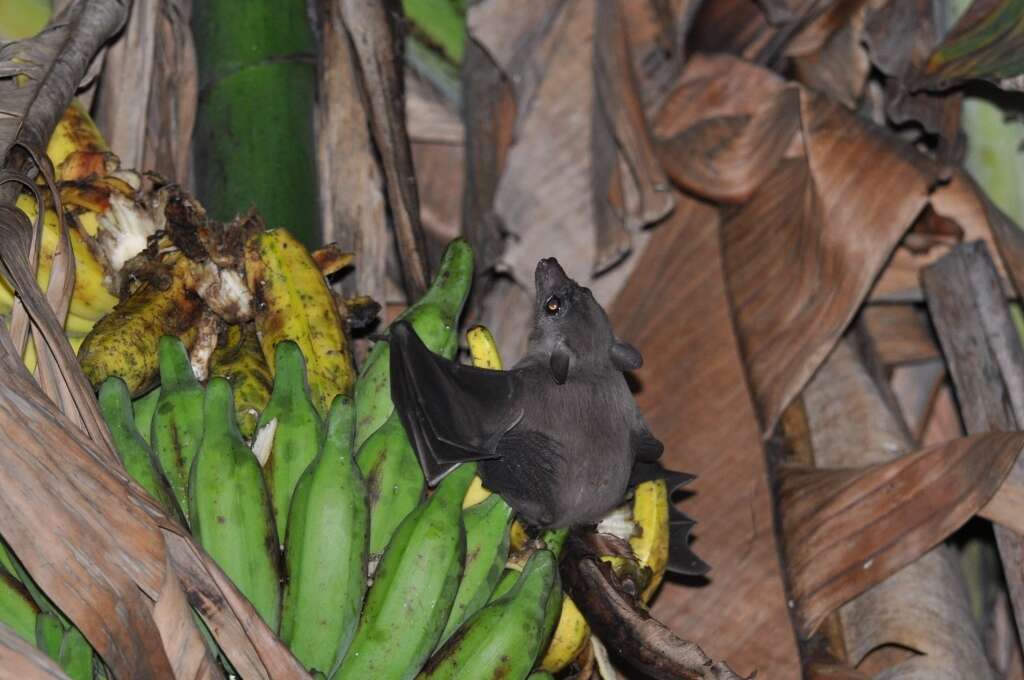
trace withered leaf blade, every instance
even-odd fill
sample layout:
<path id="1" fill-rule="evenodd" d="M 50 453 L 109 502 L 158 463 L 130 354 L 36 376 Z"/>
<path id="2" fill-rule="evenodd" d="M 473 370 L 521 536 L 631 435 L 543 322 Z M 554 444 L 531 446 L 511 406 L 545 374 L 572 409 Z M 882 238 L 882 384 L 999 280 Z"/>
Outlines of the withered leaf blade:
<path id="1" fill-rule="evenodd" d="M 1024 448 L 1024 433 L 987 433 L 916 451 L 891 462 L 856 469 L 822 470 L 792 468 L 781 472 L 777 493 L 783 532 L 787 537 L 787 555 L 792 595 L 797 604 L 795 618 L 800 636 L 809 637 L 828 613 L 888 577 L 938 544 L 987 504 Z"/>
<path id="2" fill-rule="evenodd" d="M 680 134 L 663 142 L 659 147 L 659 155 L 671 178 L 677 185 L 701 196 L 721 202 L 745 202 L 777 166 L 799 128 L 799 92 L 794 88 L 786 88 L 766 101 L 764 107 L 752 116 L 723 116 L 701 121 Z"/>
<path id="3" fill-rule="evenodd" d="M 939 545 L 837 609 L 848 664 L 859 667 L 874 650 L 891 645 L 916 650 L 913 654 L 884 670 L 908 680 L 929 680 L 947 673 L 953 677 L 992 678 L 979 631 L 974 624 L 958 557 L 950 547 Z M 830 469 L 882 464 L 897 459 L 915 447 L 895 401 L 896 373 L 892 392 L 872 339 L 864 334 L 864 325 L 857 324 L 844 336 L 801 394 L 816 467 Z M 783 535 L 784 555 L 790 551 L 789 537 Z M 944 372 L 940 362 L 936 361 L 939 376 Z M 929 363 L 917 363 L 914 367 L 929 367 Z"/>
<path id="4" fill-rule="evenodd" d="M 646 364 L 635 373 L 641 388 L 635 397 L 652 432 L 665 443 L 664 466 L 694 472 L 699 478 L 687 486 L 681 509 L 696 520 L 693 549 L 714 568 L 698 590 L 673 582 L 665 583 L 651 613 L 681 638 L 697 641 L 710 657 L 727 661 L 737 672 L 748 674 L 759 667 L 783 678 L 799 677 L 800 668 L 773 531 L 773 513 L 764 451 L 729 310 L 723 274 L 717 209 L 678 193 L 676 212 L 653 234 L 630 279 L 609 311 L 617 334 L 641 350 Z"/>
<path id="5" fill-rule="evenodd" d="M 861 305 L 873 281 L 905 231 L 925 205 L 938 168 L 912 148 L 825 98 L 801 91 L 801 121 L 806 158 L 784 160 L 748 202 L 723 223 L 725 265 L 738 331 L 765 433 L 771 432 L 781 413 L 825 357 Z M 902 188 L 897 196 L 887 190 L 894 185 Z M 892 200 L 876 200 L 883 194 Z"/>

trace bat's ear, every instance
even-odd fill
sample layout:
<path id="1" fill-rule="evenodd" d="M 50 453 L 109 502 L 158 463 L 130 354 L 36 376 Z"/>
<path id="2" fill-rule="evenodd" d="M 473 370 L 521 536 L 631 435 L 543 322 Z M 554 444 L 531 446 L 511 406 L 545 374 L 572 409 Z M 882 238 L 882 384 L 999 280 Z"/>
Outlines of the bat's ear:
<path id="1" fill-rule="evenodd" d="M 609 352 L 611 361 L 614 367 L 620 371 L 629 371 L 639 369 L 643 363 L 643 359 L 641 353 L 634 347 L 628 343 L 616 339 L 613 344 Z"/>
<path id="2" fill-rule="evenodd" d="M 565 383 L 568 375 L 571 357 L 571 351 L 564 342 L 559 342 L 552 351 L 549 362 L 549 367 L 555 382 L 560 385 Z"/>

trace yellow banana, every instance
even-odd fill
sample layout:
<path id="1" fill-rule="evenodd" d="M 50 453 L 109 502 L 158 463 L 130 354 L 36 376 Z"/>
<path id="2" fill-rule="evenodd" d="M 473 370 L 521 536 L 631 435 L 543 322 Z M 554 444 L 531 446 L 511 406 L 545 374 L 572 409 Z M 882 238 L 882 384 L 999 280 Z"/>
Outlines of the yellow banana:
<path id="1" fill-rule="evenodd" d="M 651 480 L 638 485 L 635 492 L 633 504 L 633 517 L 640 530 L 638 534 L 628 539 L 641 568 L 650 569 L 650 579 L 641 594 L 642 601 L 648 602 L 662 581 L 667 567 L 669 550 L 669 500 L 667 486 L 665 480 Z"/>
<path id="2" fill-rule="evenodd" d="M 590 636 L 589 625 L 571 598 L 567 595 L 563 595 L 563 602 L 559 619 L 556 629 L 538 667 L 542 670 L 552 673 L 557 673 L 574 661 L 586 646 Z"/>
<path id="3" fill-rule="evenodd" d="M 58 181 L 76 181 L 92 175 L 103 176 L 116 169 L 119 164 L 116 157 L 112 154 L 105 140 L 84 107 L 76 98 L 65 111 L 52 134 L 47 147 L 47 155 L 55 168 Z"/>
<path id="4" fill-rule="evenodd" d="M 503 366 L 497 346 L 492 334 L 487 328 L 481 325 L 477 325 L 467 330 L 467 339 L 474 366 L 494 370 L 502 370 Z M 477 476 L 473 480 L 463 502 L 463 509 L 481 502 L 491 495 L 491 491 L 484 487 L 481 479 Z"/>
<path id="5" fill-rule="evenodd" d="M 256 301 L 255 321 L 264 355 L 270 368 L 274 370 L 275 347 L 280 340 L 295 341 L 307 361 L 307 375 L 313 401 L 320 413 L 325 414 L 336 395 L 352 396 L 355 379 L 355 372 L 343 326 L 332 294 L 322 273 L 306 248 L 285 229 L 274 229 L 259 233 L 248 241 L 245 247 L 245 265 L 247 284 Z"/>

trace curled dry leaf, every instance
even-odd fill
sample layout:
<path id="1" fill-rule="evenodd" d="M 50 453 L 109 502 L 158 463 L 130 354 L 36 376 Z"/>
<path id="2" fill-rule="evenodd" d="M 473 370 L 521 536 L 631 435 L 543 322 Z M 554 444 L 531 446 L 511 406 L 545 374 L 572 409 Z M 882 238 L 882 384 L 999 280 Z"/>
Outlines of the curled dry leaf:
<path id="1" fill-rule="evenodd" d="M 654 234 L 628 282 L 609 311 L 617 334 L 642 350 L 645 365 L 634 373 L 641 388 L 636 398 L 649 426 L 665 444 L 664 464 L 669 468 L 699 471 L 699 478 L 689 486 L 682 508 L 699 522 L 694 530 L 695 548 L 713 568 L 698 590 L 668 581 L 652 607 L 652 614 L 684 639 L 694 640 L 713 658 L 726 660 L 736 671 L 747 674 L 760 667 L 781 678 L 799 677 L 800 668 L 773 534 L 773 513 L 766 464 L 752 399 L 748 389 L 738 341 L 731 320 L 723 272 L 717 211 L 712 206 L 679 194 L 675 213 Z"/>
<path id="2" fill-rule="evenodd" d="M 889 366 L 906 363 L 911 363 L 941 358 L 926 312 L 918 306 L 907 304 L 873 304 L 865 307 L 861 313 L 861 318 L 882 362 Z"/>
<path id="3" fill-rule="evenodd" d="M 837 609 L 849 665 L 858 667 L 868 655 L 882 647 L 895 645 L 915 651 L 884 672 L 908 680 L 929 680 L 947 674 L 952 677 L 992 678 L 992 673 L 971 613 L 955 551 L 941 544 Z M 880 360 L 858 326 L 842 339 L 802 392 L 803 401 L 816 467 L 828 469 L 880 464 L 895 460 L 913 448 L 913 441 L 888 389 Z"/>
<path id="4" fill-rule="evenodd" d="M 890 576 L 931 549 L 979 511 L 990 500 L 1024 447 L 1024 433 L 987 433 L 912 452 L 893 461 L 854 469 L 820 470 L 792 468 L 779 471 L 777 498 L 780 513 L 797 630 L 802 637 L 810 637 L 827 614 Z"/>

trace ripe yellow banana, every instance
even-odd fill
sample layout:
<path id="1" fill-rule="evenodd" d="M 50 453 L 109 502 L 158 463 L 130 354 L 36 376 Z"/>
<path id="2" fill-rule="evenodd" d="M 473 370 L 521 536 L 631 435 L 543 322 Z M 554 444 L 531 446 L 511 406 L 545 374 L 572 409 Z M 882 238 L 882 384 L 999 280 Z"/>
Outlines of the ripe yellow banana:
<path id="1" fill-rule="evenodd" d="M 275 346 L 282 340 L 292 340 L 298 345 L 307 364 L 308 381 L 313 401 L 321 414 L 326 414 L 336 395 L 352 396 L 355 380 L 355 372 L 343 326 L 333 296 L 321 271 L 305 247 L 285 229 L 274 229 L 257 234 L 245 245 L 245 265 L 247 284 L 256 302 L 255 320 L 263 353 L 272 371 L 275 365 Z"/>
<path id="2" fill-rule="evenodd" d="M 650 569 L 650 577 L 641 594 L 643 602 L 648 602 L 662 581 L 667 567 L 669 551 L 669 500 L 667 486 L 665 480 L 651 480 L 638 485 L 635 492 L 633 504 L 633 517 L 640 530 L 638 534 L 628 539 L 641 568 Z"/>

